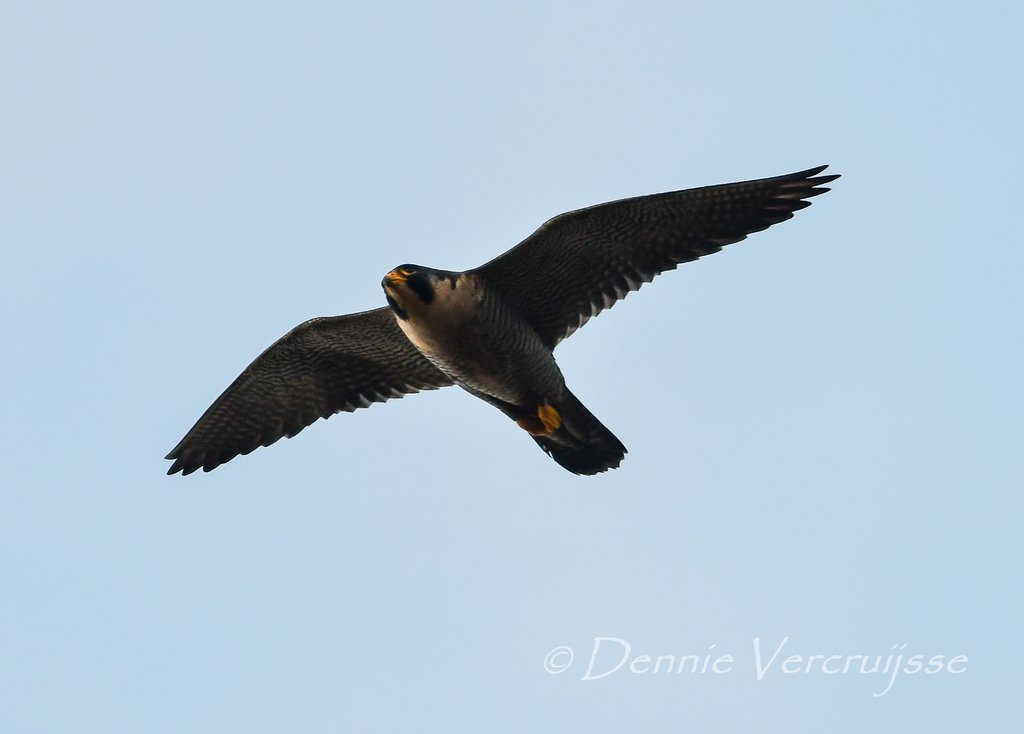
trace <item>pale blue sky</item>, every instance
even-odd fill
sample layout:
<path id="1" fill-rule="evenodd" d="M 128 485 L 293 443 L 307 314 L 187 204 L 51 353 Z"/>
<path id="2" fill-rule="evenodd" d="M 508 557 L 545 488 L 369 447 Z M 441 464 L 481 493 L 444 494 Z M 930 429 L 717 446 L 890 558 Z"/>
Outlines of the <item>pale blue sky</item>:
<path id="1" fill-rule="evenodd" d="M 498 10 L 463 3 L 356 6 L 328 3 L 38 3 L 0 6 L 0 284 L 6 417 L 0 426 L 4 473 L 0 522 L 0 732 L 668 731 L 941 731 L 1020 726 L 1021 636 L 1022 250 L 1019 239 L 1021 12 L 1013 3 L 520 3 Z M 573 390 L 631 451 L 620 470 L 588 480 L 565 473 L 499 412 L 455 389 L 425 394 L 333 419 L 205 475 L 168 478 L 163 456 L 238 372 L 267 345 L 304 318 L 382 306 L 381 275 L 404 261 L 460 270 L 485 262 L 563 210 L 632 195 L 785 173 L 826 162 L 844 178 L 796 219 L 660 279 L 576 333 L 556 354 Z M 787 654 L 909 654 L 969 656 L 966 673 L 905 676 L 883 697 L 881 676 L 771 673 L 757 681 L 751 641 L 773 648 L 788 636 Z M 637 655 L 732 653 L 736 669 L 725 675 L 616 674 L 581 681 L 594 637 L 625 638 Z M 544 656 L 559 644 L 575 648 L 576 662 L 560 676 L 544 672 Z"/>

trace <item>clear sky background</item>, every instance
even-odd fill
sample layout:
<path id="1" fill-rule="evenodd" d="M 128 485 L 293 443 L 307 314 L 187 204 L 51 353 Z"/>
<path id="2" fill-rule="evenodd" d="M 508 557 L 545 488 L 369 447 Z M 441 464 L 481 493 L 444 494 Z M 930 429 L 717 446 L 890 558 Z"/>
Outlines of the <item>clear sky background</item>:
<path id="1" fill-rule="evenodd" d="M 0 6 L 0 228 L 4 406 L 0 522 L 0 731 L 19 732 L 658 731 L 953 731 L 1020 727 L 1021 639 L 1022 250 L 1020 236 L 1022 13 L 1015 3 L 517 3 L 491 10 L 468 3 L 333 4 L 41 2 Z M 565 473 L 498 411 L 452 388 L 333 418 L 207 475 L 166 477 L 163 456 L 252 357 L 301 320 L 382 306 L 381 275 L 404 261 L 458 270 L 478 265 L 516 243 L 552 214 L 632 195 L 788 173 L 827 162 L 844 178 L 791 221 L 659 279 L 579 331 L 556 352 L 571 388 L 630 449 L 621 469 L 592 479 Z M 885 675 L 779 672 L 782 656 L 891 654 L 967 655 L 966 673 L 902 675 L 883 697 Z M 583 681 L 595 636 L 628 640 L 633 655 L 732 654 L 730 673 L 616 673 Z M 561 675 L 545 672 L 545 655 L 561 644 L 574 648 L 575 662 Z M 783 654 L 758 681 L 752 641 L 772 652 L 788 636 Z M 612 669 L 622 646 L 601 651 L 597 668 Z"/>

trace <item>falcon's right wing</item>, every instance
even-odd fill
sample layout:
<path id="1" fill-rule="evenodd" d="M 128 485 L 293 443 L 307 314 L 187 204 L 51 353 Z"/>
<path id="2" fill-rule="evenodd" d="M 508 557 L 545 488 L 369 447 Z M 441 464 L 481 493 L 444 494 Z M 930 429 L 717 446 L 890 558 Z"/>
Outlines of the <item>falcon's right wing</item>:
<path id="1" fill-rule="evenodd" d="M 350 411 L 414 392 L 452 385 L 451 380 L 431 363 L 410 343 L 397 324 L 393 312 L 388 307 L 339 317 L 316 318 L 299 325 L 263 352 L 218 398 L 166 458 L 174 461 L 167 474 L 181 472 L 186 475 L 202 467 L 207 472 L 236 456 L 273 443 L 283 436 L 291 437 L 321 417 L 326 418 L 340 411 Z"/>

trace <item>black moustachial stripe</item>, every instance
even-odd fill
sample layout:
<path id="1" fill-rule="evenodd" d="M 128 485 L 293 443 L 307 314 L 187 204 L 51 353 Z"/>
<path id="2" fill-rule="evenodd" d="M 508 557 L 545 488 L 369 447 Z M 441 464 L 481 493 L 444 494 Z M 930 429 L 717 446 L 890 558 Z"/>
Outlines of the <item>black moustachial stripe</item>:
<path id="1" fill-rule="evenodd" d="M 406 284 L 419 298 L 422 302 L 428 305 L 432 303 L 435 296 L 433 288 L 425 276 L 419 273 L 415 273 L 407 278 Z"/>
<path id="2" fill-rule="evenodd" d="M 389 294 L 385 293 L 387 303 L 392 310 L 401 320 L 406 321 L 409 319 L 408 313 L 400 307 L 393 297 Z"/>

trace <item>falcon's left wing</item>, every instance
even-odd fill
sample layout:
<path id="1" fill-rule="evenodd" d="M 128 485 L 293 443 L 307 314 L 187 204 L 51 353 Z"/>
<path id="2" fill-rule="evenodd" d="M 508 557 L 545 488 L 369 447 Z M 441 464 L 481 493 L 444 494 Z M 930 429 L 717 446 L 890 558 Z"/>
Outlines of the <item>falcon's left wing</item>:
<path id="1" fill-rule="evenodd" d="M 718 250 L 793 216 L 794 212 L 811 204 L 805 200 L 830 190 L 823 185 L 837 179 L 837 175 L 818 176 L 827 166 L 819 167 L 778 177 L 664 193 L 616 201 L 565 213 L 551 219 L 516 247 L 473 271 L 517 308 L 551 349 L 590 319 L 660 273 Z"/>

